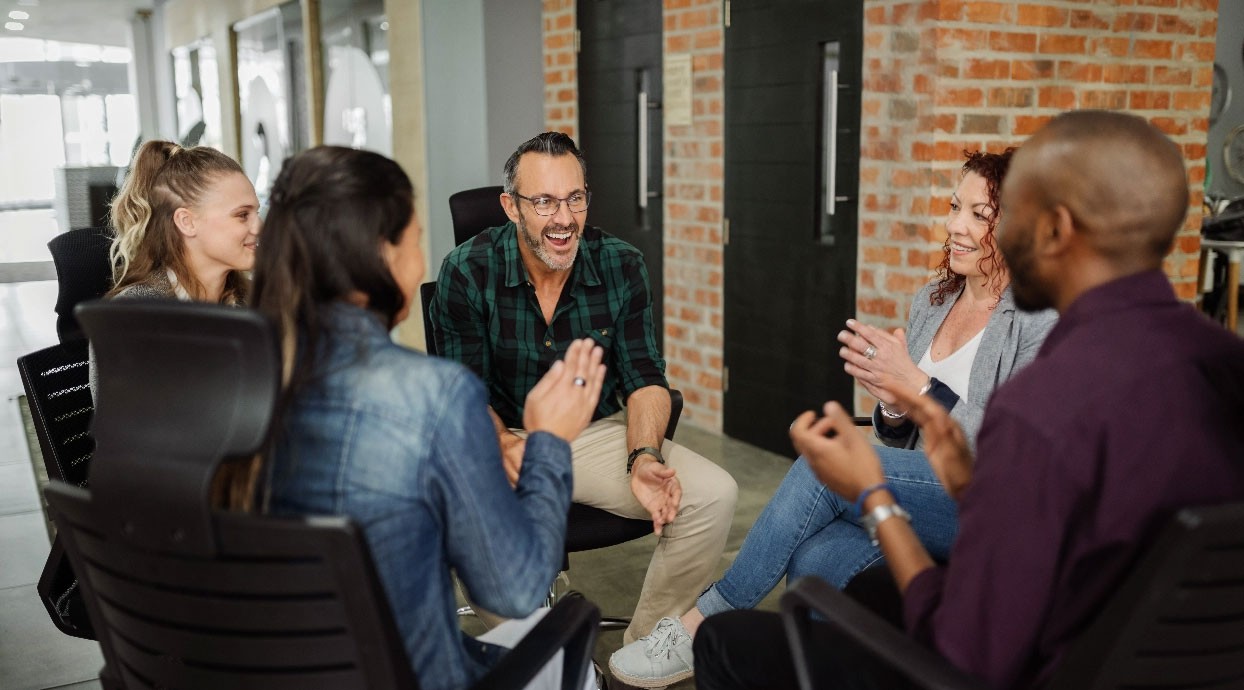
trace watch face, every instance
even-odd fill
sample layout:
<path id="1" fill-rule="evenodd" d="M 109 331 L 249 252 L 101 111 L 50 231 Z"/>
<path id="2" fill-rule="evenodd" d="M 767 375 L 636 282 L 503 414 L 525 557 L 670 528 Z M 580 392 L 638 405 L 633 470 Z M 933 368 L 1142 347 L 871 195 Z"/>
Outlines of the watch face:
<path id="1" fill-rule="evenodd" d="M 1244 125 L 1239 125 L 1228 134 L 1224 143 L 1223 154 L 1225 167 L 1229 175 L 1238 182 L 1244 183 Z"/>

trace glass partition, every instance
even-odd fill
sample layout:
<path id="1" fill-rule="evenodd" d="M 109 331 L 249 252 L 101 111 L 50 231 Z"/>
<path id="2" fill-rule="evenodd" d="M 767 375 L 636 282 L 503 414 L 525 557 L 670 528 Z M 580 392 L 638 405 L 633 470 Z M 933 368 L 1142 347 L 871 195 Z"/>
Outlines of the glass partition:
<path id="1" fill-rule="evenodd" d="M 324 101 L 323 142 L 372 150 L 392 157 L 392 122 L 388 67 L 388 26 L 382 0 L 320 0 L 321 41 L 325 90 Z"/>
<path id="2" fill-rule="evenodd" d="M 241 121 L 240 142 L 242 165 L 255 186 L 261 202 L 265 201 L 281 164 L 286 157 L 307 146 L 308 137 L 303 84 L 303 53 L 301 13 L 297 2 L 290 2 L 234 24 L 237 47 L 237 70 Z"/>
<path id="3" fill-rule="evenodd" d="M 217 58 L 214 42 L 206 37 L 190 45 L 173 48 L 172 52 L 178 134 L 179 142 L 184 146 L 206 145 L 217 149 L 222 149 L 221 128 L 221 109 Z"/>

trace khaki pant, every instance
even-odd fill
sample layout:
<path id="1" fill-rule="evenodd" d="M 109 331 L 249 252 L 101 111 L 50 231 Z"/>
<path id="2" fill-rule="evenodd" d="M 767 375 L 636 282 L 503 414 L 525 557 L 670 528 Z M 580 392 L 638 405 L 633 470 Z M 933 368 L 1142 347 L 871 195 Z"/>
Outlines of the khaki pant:
<path id="1" fill-rule="evenodd" d="M 727 472 L 698 454 L 666 439 L 661 449 L 668 465 L 675 470 L 683 492 L 677 518 L 664 528 L 649 565 L 632 622 L 624 634 L 624 645 L 649 633 L 662 616 L 678 616 L 690 609 L 713 575 L 724 550 L 737 500 L 737 484 Z M 650 515 L 637 501 L 631 491 L 626 466 L 628 452 L 624 417 L 617 415 L 592 423 L 572 444 L 574 479 L 573 500 L 629 518 L 650 519 Z"/>

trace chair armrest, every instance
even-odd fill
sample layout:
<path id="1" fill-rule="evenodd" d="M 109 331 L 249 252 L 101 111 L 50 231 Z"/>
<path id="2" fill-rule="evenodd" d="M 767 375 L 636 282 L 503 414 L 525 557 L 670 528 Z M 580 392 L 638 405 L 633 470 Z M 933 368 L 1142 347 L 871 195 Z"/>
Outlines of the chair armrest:
<path id="1" fill-rule="evenodd" d="M 564 650 L 562 677 L 562 690 L 577 690 L 582 687 L 586 671 L 590 664 L 601 613 L 594 604 L 580 596 L 566 596 L 559 601 L 522 639 L 511 651 L 474 686 L 472 690 L 494 690 L 524 688 L 550 660 L 558 650 Z"/>
<path id="2" fill-rule="evenodd" d="M 930 690 L 986 690 L 986 686 L 979 680 L 954 667 L 950 663 L 822 580 L 807 576 L 797 581 L 780 599 L 781 613 L 801 690 L 812 690 L 815 686 L 807 662 L 809 655 L 816 652 L 805 648 L 806 630 L 811 622 L 810 612 L 815 611 L 827 624 L 849 637 L 867 653 L 909 679 L 918 687 Z"/>
<path id="3" fill-rule="evenodd" d="M 665 431 L 664 438 L 668 440 L 673 440 L 683 408 L 684 401 L 681 391 L 671 388 L 669 391 L 671 402 L 669 420 Z"/>

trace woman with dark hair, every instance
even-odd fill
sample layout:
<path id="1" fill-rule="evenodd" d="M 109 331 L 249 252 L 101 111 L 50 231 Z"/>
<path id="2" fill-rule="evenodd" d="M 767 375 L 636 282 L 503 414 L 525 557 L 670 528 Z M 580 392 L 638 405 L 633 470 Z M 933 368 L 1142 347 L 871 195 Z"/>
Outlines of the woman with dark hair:
<path id="1" fill-rule="evenodd" d="M 507 617 L 521 618 L 538 609 L 560 566 L 571 490 L 570 441 L 589 423 L 604 375 L 601 350 L 585 340 L 575 342 L 527 397 L 524 422 L 531 429 L 517 486 L 512 489 L 506 477 L 482 382 L 463 366 L 401 347 L 390 339 L 390 330 L 407 315 L 425 270 L 411 184 L 399 165 L 379 154 L 341 147 L 317 147 L 287 159 L 274 183 L 256 268 L 252 305 L 275 322 L 281 331 L 286 382 L 266 463 L 259 497 L 268 511 L 279 514 L 345 514 L 354 519 L 364 533 L 421 687 L 436 690 L 466 687 L 481 676 L 506 650 L 477 641 L 467 644 L 457 625 L 452 569 L 478 604 Z"/>
<path id="2" fill-rule="evenodd" d="M 999 217 L 999 192 L 1013 149 L 999 153 L 968 153 L 957 189 L 951 197 L 943 259 L 936 278 L 918 292 L 913 301 L 906 335 L 901 328 L 892 333 L 851 320 L 839 337 L 845 370 L 880 401 L 872 416 L 887 484 L 912 517 L 913 528 L 934 558 L 946 558 L 957 531 L 957 509 L 932 470 L 904 410 L 895 405 L 897 388 L 933 396 L 948 409 L 973 444 L 991 391 L 1032 360 L 1057 316 L 1051 311 L 1027 314 L 1016 309 L 1009 285 L 1009 275 L 993 237 Z M 660 687 L 693 674 L 691 639 L 704 617 L 729 610 L 755 607 L 785 575 L 790 583 L 805 575 L 817 575 L 839 588 L 882 557 L 851 504 L 824 487 L 802 457 L 797 459 L 775 494 L 752 527 L 738 555 L 721 580 L 710 586 L 683 617 L 662 619 L 653 634 L 616 652 L 610 663 L 616 677 L 639 687 Z"/>

